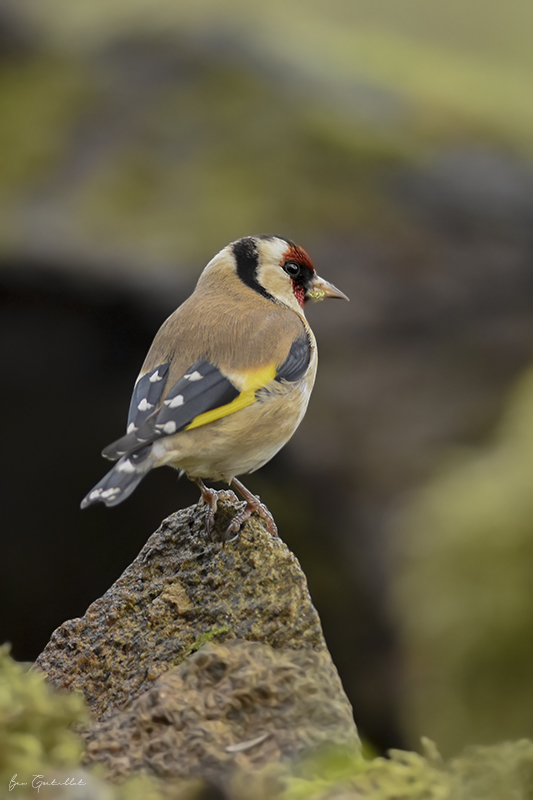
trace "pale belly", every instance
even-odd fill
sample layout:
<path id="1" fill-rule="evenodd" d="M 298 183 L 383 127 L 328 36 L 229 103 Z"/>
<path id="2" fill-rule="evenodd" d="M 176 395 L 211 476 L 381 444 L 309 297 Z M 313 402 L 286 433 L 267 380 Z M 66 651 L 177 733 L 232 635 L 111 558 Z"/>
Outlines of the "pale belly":
<path id="1" fill-rule="evenodd" d="M 153 453 L 157 466 L 167 464 L 183 471 L 191 478 L 202 478 L 229 482 L 233 477 L 255 471 L 269 461 L 291 437 L 300 423 L 306 411 L 314 378 L 313 373 L 307 382 L 293 386 L 275 387 L 275 391 L 252 405 L 226 417 L 190 431 L 184 431 L 154 443 Z"/>

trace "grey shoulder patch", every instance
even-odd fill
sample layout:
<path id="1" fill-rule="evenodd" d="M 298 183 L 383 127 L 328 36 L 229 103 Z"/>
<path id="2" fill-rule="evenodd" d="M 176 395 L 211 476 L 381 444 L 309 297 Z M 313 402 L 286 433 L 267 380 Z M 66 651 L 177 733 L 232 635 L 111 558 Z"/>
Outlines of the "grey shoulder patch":
<path id="1" fill-rule="evenodd" d="M 311 343 L 307 334 L 308 333 L 304 333 L 293 342 L 288 355 L 282 365 L 278 368 L 275 380 L 278 381 L 284 380 L 290 382 L 294 382 L 302 378 L 309 366 L 311 355 Z"/>

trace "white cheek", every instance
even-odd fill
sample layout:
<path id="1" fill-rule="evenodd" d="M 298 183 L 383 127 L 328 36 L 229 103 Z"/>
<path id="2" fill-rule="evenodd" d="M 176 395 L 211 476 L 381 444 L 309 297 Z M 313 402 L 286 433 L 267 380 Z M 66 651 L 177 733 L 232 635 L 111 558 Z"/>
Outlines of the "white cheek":
<path id="1" fill-rule="evenodd" d="M 258 277 L 259 281 L 267 290 L 273 296 L 301 313 L 301 308 L 294 294 L 292 282 L 290 278 L 278 264 L 272 265 L 269 264 L 260 266 Z"/>

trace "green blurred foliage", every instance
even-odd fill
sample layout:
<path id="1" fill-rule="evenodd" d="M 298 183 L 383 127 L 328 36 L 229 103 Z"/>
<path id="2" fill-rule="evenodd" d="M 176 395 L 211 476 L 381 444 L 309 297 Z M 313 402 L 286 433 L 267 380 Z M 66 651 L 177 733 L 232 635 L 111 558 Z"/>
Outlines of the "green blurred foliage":
<path id="1" fill-rule="evenodd" d="M 21 244 L 16 221 L 16 211 L 20 203 L 56 170 L 64 158 L 74 121 L 90 100 L 90 78 L 80 64 L 58 56 L 34 54 L 0 64 L 0 248 L 16 248 Z"/>
<path id="2" fill-rule="evenodd" d="M 269 800 L 275 796 L 280 800 L 369 800 L 512 800 L 529 800 L 533 791 L 533 742 L 526 740 L 504 743 L 490 747 L 470 747 L 458 757 L 447 761 L 443 760 L 434 744 L 430 740 L 422 739 L 422 754 L 397 750 L 390 751 L 389 758 L 364 759 L 358 754 L 336 749 L 312 754 L 301 762 L 284 769 L 276 776 L 275 770 L 269 769 L 248 780 L 248 790 L 244 786 L 244 778 L 237 776 L 235 783 L 235 797 L 242 800 L 253 795 L 258 800 Z M 275 776 L 284 788 L 274 790 Z"/>
<path id="3" fill-rule="evenodd" d="M 80 206 L 85 223 L 101 237 L 135 241 L 159 257 L 184 261 L 199 255 L 204 258 L 216 251 L 222 242 L 252 232 L 269 231 L 283 233 L 288 229 L 299 239 L 308 239 L 320 230 L 350 231 L 355 224 L 368 226 L 381 215 L 373 186 L 376 170 L 404 156 L 392 142 L 360 132 L 349 144 L 340 140 L 335 120 L 322 118 L 304 105 L 277 93 L 265 80 L 223 62 L 199 63 L 196 56 L 181 47 L 182 68 L 190 73 L 186 80 L 157 90 L 146 109 L 138 132 L 112 161 L 102 161 L 84 186 Z"/>
<path id="4" fill-rule="evenodd" d="M 445 141 L 468 140 L 499 142 L 531 155 L 533 105 L 529 102 L 533 65 L 523 32 L 531 16 L 529 4 L 516 0 L 503 12 L 497 2 L 432 4 L 431 14 L 420 0 L 404 0 L 401 13 L 390 0 L 358 3 L 292 0 L 252 4 L 237 0 L 230 3 L 102 0 L 20 0 L 15 13 L 30 26 L 37 43 L 34 54 L 0 66 L 0 199 L 6 204 L 0 225 L 0 245 L 5 247 L 36 233 L 28 223 L 27 207 L 34 211 L 35 192 L 61 237 L 84 252 L 120 253 L 132 263 L 203 261 L 228 241 L 253 232 L 280 232 L 311 243 L 323 234 L 352 237 L 355 231 L 388 228 L 395 218 L 379 182 L 385 166 L 425 158 Z M 156 85 L 144 87 L 133 58 L 131 78 L 120 72 L 120 47 L 126 43 L 152 50 L 151 60 L 166 59 L 169 70 Z"/>
<path id="5" fill-rule="evenodd" d="M 88 84 L 87 78 L 77 64 L 61 59 L 34 57 L 2 65 L 0 78 L 0 202 L 29 181 L 33 182 L 55 166 L 66 144 L 66 136 L 71 124 L 73 115 L 82 107 Z"/>
<path id="6" fill-rule="evenodd" d="M 19 774 L 19 781 L 26 781 L 27 777 L 51 769 L 72 767 L 78 765 L 84 748 L 79 738 L 69 730 L 71 725 L 86 722 L 88 715 L 84 699 L 80 695 L 54 692 L 46 685 L 43 674 L 16 663 L 9 655 L 9 647 L 4 645 L 0 650 L 0 791 L 5 790 L 14 774 Z"/>
<path id="7" fill-rule="evenodd" d="M 449 0 L 445 3 L 429 3 L 425 0 L 359 0 L 355 3 L 344 0 L 273 0 L 265 4 L 234 0 L 222 4 L 213 0 L 148 1 L 86 0 L 74 4 L 64 0 L 24 0 L 24 5 L 51 39 L 66 46 L 91 48 L 121 34 L 190 32 L 196 36 L 216 31 L 242 38 L 258 57 L 308 76 L 339 99 L 339 87 L 363 81 L 396 93 L 412 105 L 413 118 L 407 125 L 418 129 L 417 118 L 432 127 L 429 117 L 437 113 L 441 124 L 447 115 L 459 128 L 463 124 L 494 135 L 532 154 L 533 108 L 530 99 L 533 65 L 530 31 L 533 24 L 533 9 L 529 0 L 511 0 L 504 5 L 496 0 Z M 398 128 L 407 122 L 396 120 Z"/>
<path id="8" fill-rule="evenodd" d="M 8 645 L 0 647 L 0 798 L 11 797 L 23 800 L 36 796 L 48 800 L 66 800 L 70 797 L 82 797 L 86 800 L 160 800 L 169 797 L 179 800 L 191 800 L 200 795 L 204 784 L 198 780 L 184 781 L 164 787 L 149 776 L 137 776 L 112 789 L 105 782 L 105 771 L 97 768 L 87 770 L 80 767 L 85 747 L 83 741 L 71 728 L 89 723 L 89 713 L 85 700 L 81 694 L 54 691 L 46 682 L 43 673 L 12 660 Z M 60 786 L 69 779 L 73 781 L 72 785 Z M 45 786 L 55 780 L 58 786 Z M 74 785 L 80 781 L 81 790 Z"/>
<path id="9" fill-rule="evenodd" d="M 322 748 L 293 764 L 272 765 L 256 773 L 236 773 L 227 797 L 236 800 L 246 800 L 252 796 L 258 800 L 326 800 L 330 798 L 367 798 L 373 800 L 468 800 L 475 797 L 481 800 L 527 800 L 533 791 L 533 742 L 525 740 L 488 747 L 473 747 L 446 763 L 430 741 L 422 740 L 422 754 L 391 750 L 390 758 L 365 759 L 359 752 L 340 748 Z M 13 661 L 6 646 L 0 650 L 0 796 L 5 796 L 10 782 L 15 776 L 20 785 L 13 786 L 17 797 L 26 798 L 36 794 L 31 784 L 33 776 L 42 775 L 44 781 L 63 780 L 69 777 L 83 781 L 83 797 L 93 800 L 161 800 L 192 800 L 206 796 L 204 783 L 197 780 L 162 782 L 145 775 L 136 776 L 115 787 L 106 787 L 104 770 L 83 770 L 79 767 L 84 748 L 78 736 L 70 730 L 71 725 L 87 723 L 88 717 L 85 701 L 76 694 L 55 692 L 47 686 L 42 675 Z M 74 790 L 71 786 L 54 789 L 44 787 L 39 795 L 52 800 L 65 800 Z"/>
<path id="10" fill-rule="evenodd" d="M 158 82 L 137 92 L 135 79 L 128 87 L 127 63 L 121 67 L 120 39 L 114 52 L 97 54 L 103 64 L 98 68 L 85 57 L 46 49 L 3 64 L 0 70 L 0 199 L 0 248 L 24 247 L 36 236 L 55 249 L 74 243 L 93 259 L 98 252 L 133 254 L 128 267 L 158 262 L 187 264 L 191 259 L 206 260 L 226 242 L 252 232 L 276 232 L 309 241 L 323 231 L 350 234 L 357 225 L 369 229 L 387 219 L 387 205 L 375 189 L 378 172 L 410 155 L 404 142 L 364 124 L 353 130 L 336 108 L 327 113 L 320 104 L 284 93 L 261 72 L 233 62 L 226 53 L 214 58 L 207 49 L 176 33 L 173 39 L 148 39 L 138 46 L 137 58 L 150 57 L 166 75 Z M 44 230 L 38 216 L 44 212 L 58 232 Z"/>
<path id="11" fill-rule="evenodd" d="M 366 760 L 355 754 L 338 750 L 312 755 L 296 767 L 295 774 L 287 779 L 287 787 L 282 796 L 284 800 L 321 800 L 340 795 L 348 798 L 365 797 L 381 800 L 392 800 L 392 798 L 415 800 L 435 799 L 446 796 L 446 779 L 443 775 L 440 762 L 436 768 L 427 757 L 401 751 L 392 751 L 388 759 L 380 758 Z"/>
<path id="12" fill-rule="evenodd" d="M 464 745 L 476 741 L 486 743 L 533 734 L 533 692 L 531 678 L 533 667 L 533 592 L 533 498 L 531 468 L 533 457 L 533 372 L 529 371 L 512 394 L 505 416 L 491 444 L 471 451 L 453 453 L 426 488 L 417 493 L 403 520 L 402 555 L 395 572 L 394 611 L 400 627 L 406 664 L 406 683 L 402 697 L 405 724 L 415 739 L 421 730 L 437 740 L 447 754 L 455 752 Z"/>

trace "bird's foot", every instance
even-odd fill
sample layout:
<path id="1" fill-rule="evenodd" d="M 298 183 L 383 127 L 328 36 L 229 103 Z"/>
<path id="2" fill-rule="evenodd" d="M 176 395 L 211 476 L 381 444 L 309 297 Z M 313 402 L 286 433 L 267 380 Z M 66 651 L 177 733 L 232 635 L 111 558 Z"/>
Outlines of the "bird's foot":
<path id="1" fill-rule="evenodd" d="M 227 541 L 231 541 L 238 537 L 239 532 L 243 524 L 253 513 L 257 513 L 265 522 L 268 531 L 274 538 L 279 536 L 276 524 L 272 515 L 266 506 L 261 502 L 259 497 L 253 494 L 239 481 L 233 477 L 232 483 L 246 501 L 246 505 L 244 509 L 235 516 L 226 530 Z M 233 539 L 229 538 L 233 533 Z"/>
<path id="2" fill-rule="evenodd" d="M 257 513 L 265 522 L 268 532 L 274 537 L 278 537 L 278 530 L 273 517 L 266 506 L 261 502 L 259 497 L 253 494 L 237 479 L 233 478 L 232 483 L 245 500 L 245 507 L 234 516 L 225 531 L 223 538 L 224 542 L 231 542 L 237 539 L 243 524 L 248 520 L 253 513 Z M 206 514 L 206 528 L 208 536 L 211 536 L 215 526 L 215 518 L 220 500 L 224 499 L 234 503 L 238 502 L 238 498 L 232 490 L 217 490 L 206 487 L 201 479 L 194 479 L 201 491 L 201 498 L 207 507 Z"/>
<path id="3" fill-rule="evenodd" d="M 232 490 L 217 490 L 206 487 L 201 479 L 196 479 L 195 481 L 199 487 L 201 492 L 201 498 L 207 507 L 206 512 L 206 529 L 208 536 L 211 536 L 215 526 L 215 518 L 218 508 L 218 504 L 221 499 L 227 500 L 233 503 L 238 502 L 238 498 Z"/>

